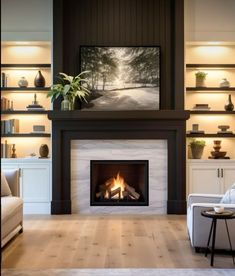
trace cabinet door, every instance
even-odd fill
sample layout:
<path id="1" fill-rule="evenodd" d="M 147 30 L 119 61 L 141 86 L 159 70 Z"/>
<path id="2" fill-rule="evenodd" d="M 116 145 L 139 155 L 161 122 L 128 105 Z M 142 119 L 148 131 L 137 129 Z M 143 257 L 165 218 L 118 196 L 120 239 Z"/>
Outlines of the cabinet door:
<path id="1" fill-rule="evenodd" d="M 223 180 L 223 193 L 225 193 L 231 186 L 231 185 L 235 183 L 235 166 L 226 166 L 226 167 L 224 166 L 221 170 L 222 173 L 221 176 Z"/>
<path id="2" fill-rule="evenodd" d="M 21 168 L 21 173 L 22 191 L 22 195 L 24 202 L 49 202 L 50 198 L 50 180 L 49 182 L 50 176 L 49 167 L 47 166 L 39 165 L 37 164 L 36 166 L 30 165 L 23 165 Z"/>
<path id="3" fill-rule="evenodd" d="M 189 166 L 189 193 L 193 193 L 214 194 L 219 194 L 222 192 L 221 189 L 221 183 L 220 178 L 218 174 L 218 170 L 217 166 L 211 166 L 205 165 L 197 166 L 191 165 L 193 166 Z"/>

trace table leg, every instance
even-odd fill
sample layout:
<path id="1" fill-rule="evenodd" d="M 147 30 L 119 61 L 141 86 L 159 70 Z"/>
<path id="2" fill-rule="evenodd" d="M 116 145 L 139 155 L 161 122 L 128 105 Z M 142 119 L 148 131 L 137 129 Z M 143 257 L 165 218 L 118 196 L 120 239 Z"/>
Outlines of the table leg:
<path id="1" fill-rule="evenodd" d="M 212 219 L 211 226 L 208 239 L 206 250 L 205 255 L 206 258 L 207 256 L 208 250 L 210 242 L 211 236 L 212 231 L 214 223 L 214 219 L 213 221 Z"/>
<path id="2" fill-rule="evenodd" d="M 230 246 L 231 253 L 232 255 L 234 265 L 235 263 L 233 252 L 231 241 L 229 232 L 226 218 L 225 221 L 225 222 L 227 233 Z"/>
<path id="3" fill-rule="evenodd" d="M 211 266 L 213 266 L 214 260 L 214 249 L 215 245 L 216 231 L 217 219 L 215 218 L 213 218 L 214 223 L 213 232 L 212 239 L 212 243 L 211 258 Z"/>

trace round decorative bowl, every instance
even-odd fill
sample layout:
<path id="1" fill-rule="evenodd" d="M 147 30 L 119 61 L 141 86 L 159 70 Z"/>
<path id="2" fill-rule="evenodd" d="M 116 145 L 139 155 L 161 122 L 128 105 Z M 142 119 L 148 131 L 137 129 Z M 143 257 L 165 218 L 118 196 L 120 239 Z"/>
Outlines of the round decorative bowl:
<path id="1" fill-rule="evenodd" d="M 230 128 L 230 126 L 228 125 L 219 125 L 218 128 L 222 131 L 228 131 L 226 130 Z"/>
<path id="2" fill-rule="evenodd" d="M 211 155 L 216 158 L 221 158 L 225 157 L 225 156 L 227 152 L 223 151 L 211 151 Z"/>

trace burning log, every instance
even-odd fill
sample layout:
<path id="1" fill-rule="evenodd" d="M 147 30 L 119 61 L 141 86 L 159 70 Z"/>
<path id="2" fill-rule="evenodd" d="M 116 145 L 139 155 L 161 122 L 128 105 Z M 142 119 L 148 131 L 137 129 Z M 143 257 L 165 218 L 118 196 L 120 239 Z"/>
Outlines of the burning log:
<path id="1" fill-rule="evenodd" d="M 103 199 L 105 195 L 106 194 L 102 191 L 97 193 L 96 192 L 96 197 L 99 198 Z"/>
<path id="2" fill-rule="evenodd" d="M 136 192 L 134 188 L 130 186 L 126 183 L 125 184 L 125 189 L 129 192 L 132 197 L 134 197 L 137 201 L 139 199 L 140 195 L 140 194 Z"/>
<path id="3" fill-rule="evenodd" d="M 109 191 L 109 199 L 113 198 L 116 194 L 119 194 L 119 200 L 121 197 L 121 189 L 119 186 L 117 189 Z"/>

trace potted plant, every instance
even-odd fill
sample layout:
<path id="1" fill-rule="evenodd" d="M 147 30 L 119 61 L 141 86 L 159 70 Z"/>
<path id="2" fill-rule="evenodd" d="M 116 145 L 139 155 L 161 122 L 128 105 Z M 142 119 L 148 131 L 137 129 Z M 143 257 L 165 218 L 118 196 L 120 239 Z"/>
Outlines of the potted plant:
<path id="1" fill-rule="evenodd" d="M 197 71 L 199 72 L 195 73 L 196 79 L 196 87 L 206 87 L 205 83 L 206 75 L 208 74 L 202 71 Z"/>
<path id="2" fill-rule="evenodd" d="M 204 140 L 200 140 L 192 139 L 190 143 L 189 143 L 191 151 L 192 157 L 194 159 L 201 159 L 203 152 L 204 148 L 206 144 Z"/>
<path id="3" fill-rule="evenodd" d="M 70 76 L 64 73 L 59 73 L 59 78 L 61 82 L 62 83 L 55 84 L 51 86 L 50 90 L 47 95 L 47 97 L 51 97 L 51 102 L 54 102 L 59 96 L 63 96 L 63 101 L 61 103 L 61 110 L 71 110 L 74 108 L 74 104 L 77 97 L 81 102 L 83 101 L 87 102 L 86 98 L 89 94 L 90 92 L 87 88 L 87 84 L 88 80 L 82 76 L 88 73 L 88 71 L 84 71 L 82 72 L 76 76 Z"/>

